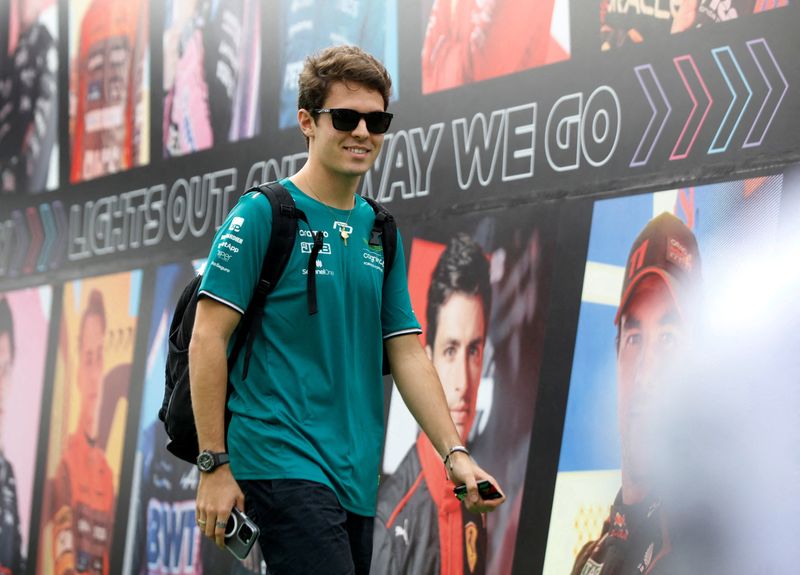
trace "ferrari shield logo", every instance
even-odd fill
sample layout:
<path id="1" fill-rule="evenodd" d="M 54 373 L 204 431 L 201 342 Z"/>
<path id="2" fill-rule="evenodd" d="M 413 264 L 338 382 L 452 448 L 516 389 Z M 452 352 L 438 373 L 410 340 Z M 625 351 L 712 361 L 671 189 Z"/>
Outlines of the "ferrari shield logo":
<path id="1" fill-rule="evenodd" d="M 467 562 L 470 573 L 474 573 L 477 564 L 478 558 L 477 542 L 478 536 L 478 529 L 476 525 L 472 520 L 465 525 L 465 543 Z"/>

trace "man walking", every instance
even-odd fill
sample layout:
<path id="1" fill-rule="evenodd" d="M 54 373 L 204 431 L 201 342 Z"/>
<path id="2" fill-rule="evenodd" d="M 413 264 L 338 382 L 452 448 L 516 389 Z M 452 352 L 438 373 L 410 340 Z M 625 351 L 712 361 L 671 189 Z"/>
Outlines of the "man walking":
<path id="1" fill-rule="evenodd" d="M 247 377 L 243 378 L 241 356 L 228 375 L 227 347 L 256 285 L 271 231 L 271 207 L 261 193 L 246 194 L 233 210 L 215 239 L 202 285 L 190 350 L 191 390 L 202 462 L 197 501 L 197 522 L 221 546 L 228 517 L 234 505 L 242 509 L 259 525 L 262 550 L 272 575 L 314 573 L 368 573 L 370 563 L 383 427 L 382 345 L 386 350 L 398 389 L 443 461 L 451 481 L 468 485 L 467 508 L 476 513 L 492 510 L 504 500 L 481 501 L 475 481 L 492 478 L 470 458 L 451 419 L 437 374 L 418 340 L 419 325 L 410 307 L 402 246 L 398 238 L 395 259 L 384 282 L 382 252 L 368 243 L 375 216 L 371 206 L 356 193 L 361 177 L 375 161 L 393 116 L 386 112 L 392 83 L 383 65 L 359 48 L 339 45 L 307 59 L 299 79 L 298 124 L 308 144 L 308 161 L 297 174 L 281 182 L 308 218 L 310 230 L 302 223 L 285 272 L 267 300 L 261 325 L 254 326 L 256 339 Z M 318 314 L 308 314 L 306 286 L 307 274 L 316 273 Z M 310 243 L 301 241 L 320 232 L 324 238 L 315 269 L 307 269 Z M 224 414 L 227 376 L 234 387 L 228 405 L 233 415 L 225 437 Z"/>

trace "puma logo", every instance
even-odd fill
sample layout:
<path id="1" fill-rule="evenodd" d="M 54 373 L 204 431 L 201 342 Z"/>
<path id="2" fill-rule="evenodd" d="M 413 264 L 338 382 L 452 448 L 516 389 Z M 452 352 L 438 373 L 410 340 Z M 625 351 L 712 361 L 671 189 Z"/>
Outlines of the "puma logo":
<path id="1" fill-rule="evenodd" d="M 394 529 L 394 535 L 397 537 L 402 537 L 407 547 L 409 544 L 408 533 L 407 528 L 408 530 L 408 519 L 406 518 L 403 522 L 403 526 L 396 525 Z"/>

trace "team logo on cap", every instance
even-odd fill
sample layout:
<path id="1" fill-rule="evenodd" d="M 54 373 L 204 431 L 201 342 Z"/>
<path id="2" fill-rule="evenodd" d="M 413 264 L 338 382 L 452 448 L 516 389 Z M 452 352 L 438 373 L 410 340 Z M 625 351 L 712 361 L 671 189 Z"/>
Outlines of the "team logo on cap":
<path id="1" fill-rule="evenodd" d="M 644 264 L 645 256 L 646 256 L 649 244 L 649 240 L 645 240 L 630 256 L 629 261 L 629 270 L 628 279 L 632 278 Z"/>
<path id="2" fill-rule="evenodd" d="M 675 238 L 668 237 L 666 259 L 685 271 L 688 272 L 692 269 L 693 261 L 692 255 L 684 245 Z"/>

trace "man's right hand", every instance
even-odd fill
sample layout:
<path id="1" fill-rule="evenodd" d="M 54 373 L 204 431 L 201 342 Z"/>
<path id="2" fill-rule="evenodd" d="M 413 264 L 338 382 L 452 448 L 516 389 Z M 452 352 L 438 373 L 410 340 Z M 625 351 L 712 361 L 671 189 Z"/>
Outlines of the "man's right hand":
<path id="1" fill-rule="evenodd" d="M 507 499 L 496 480 L 476 464 L 469 455 L 459 452 L 453 452 L 449 458 L 449 465 L 446 469 L 448 479 L 457 485 L 464 483 L 467 487 L 467 495 L 464 500 L 465 507 L 472 513 L 485 513 L 493 511 Z M 477 481 L 488 480 L 500 491 L 501 497 L 496 499 L 485 500 L 481 498 L 477 486 Z"/>
<path id="2" fill-rule="evenodd" d="M 244 513 L 244 495 L 232 474 L 229 465 L 223 465 L 208 473 L 200 473 L 196 502 L 196 516 L 198 525 L 203 533 L 214 541 L 220 548 L 224 548 L 224 536 L 228 519 L 233 508 L 236 507 Z"/>

